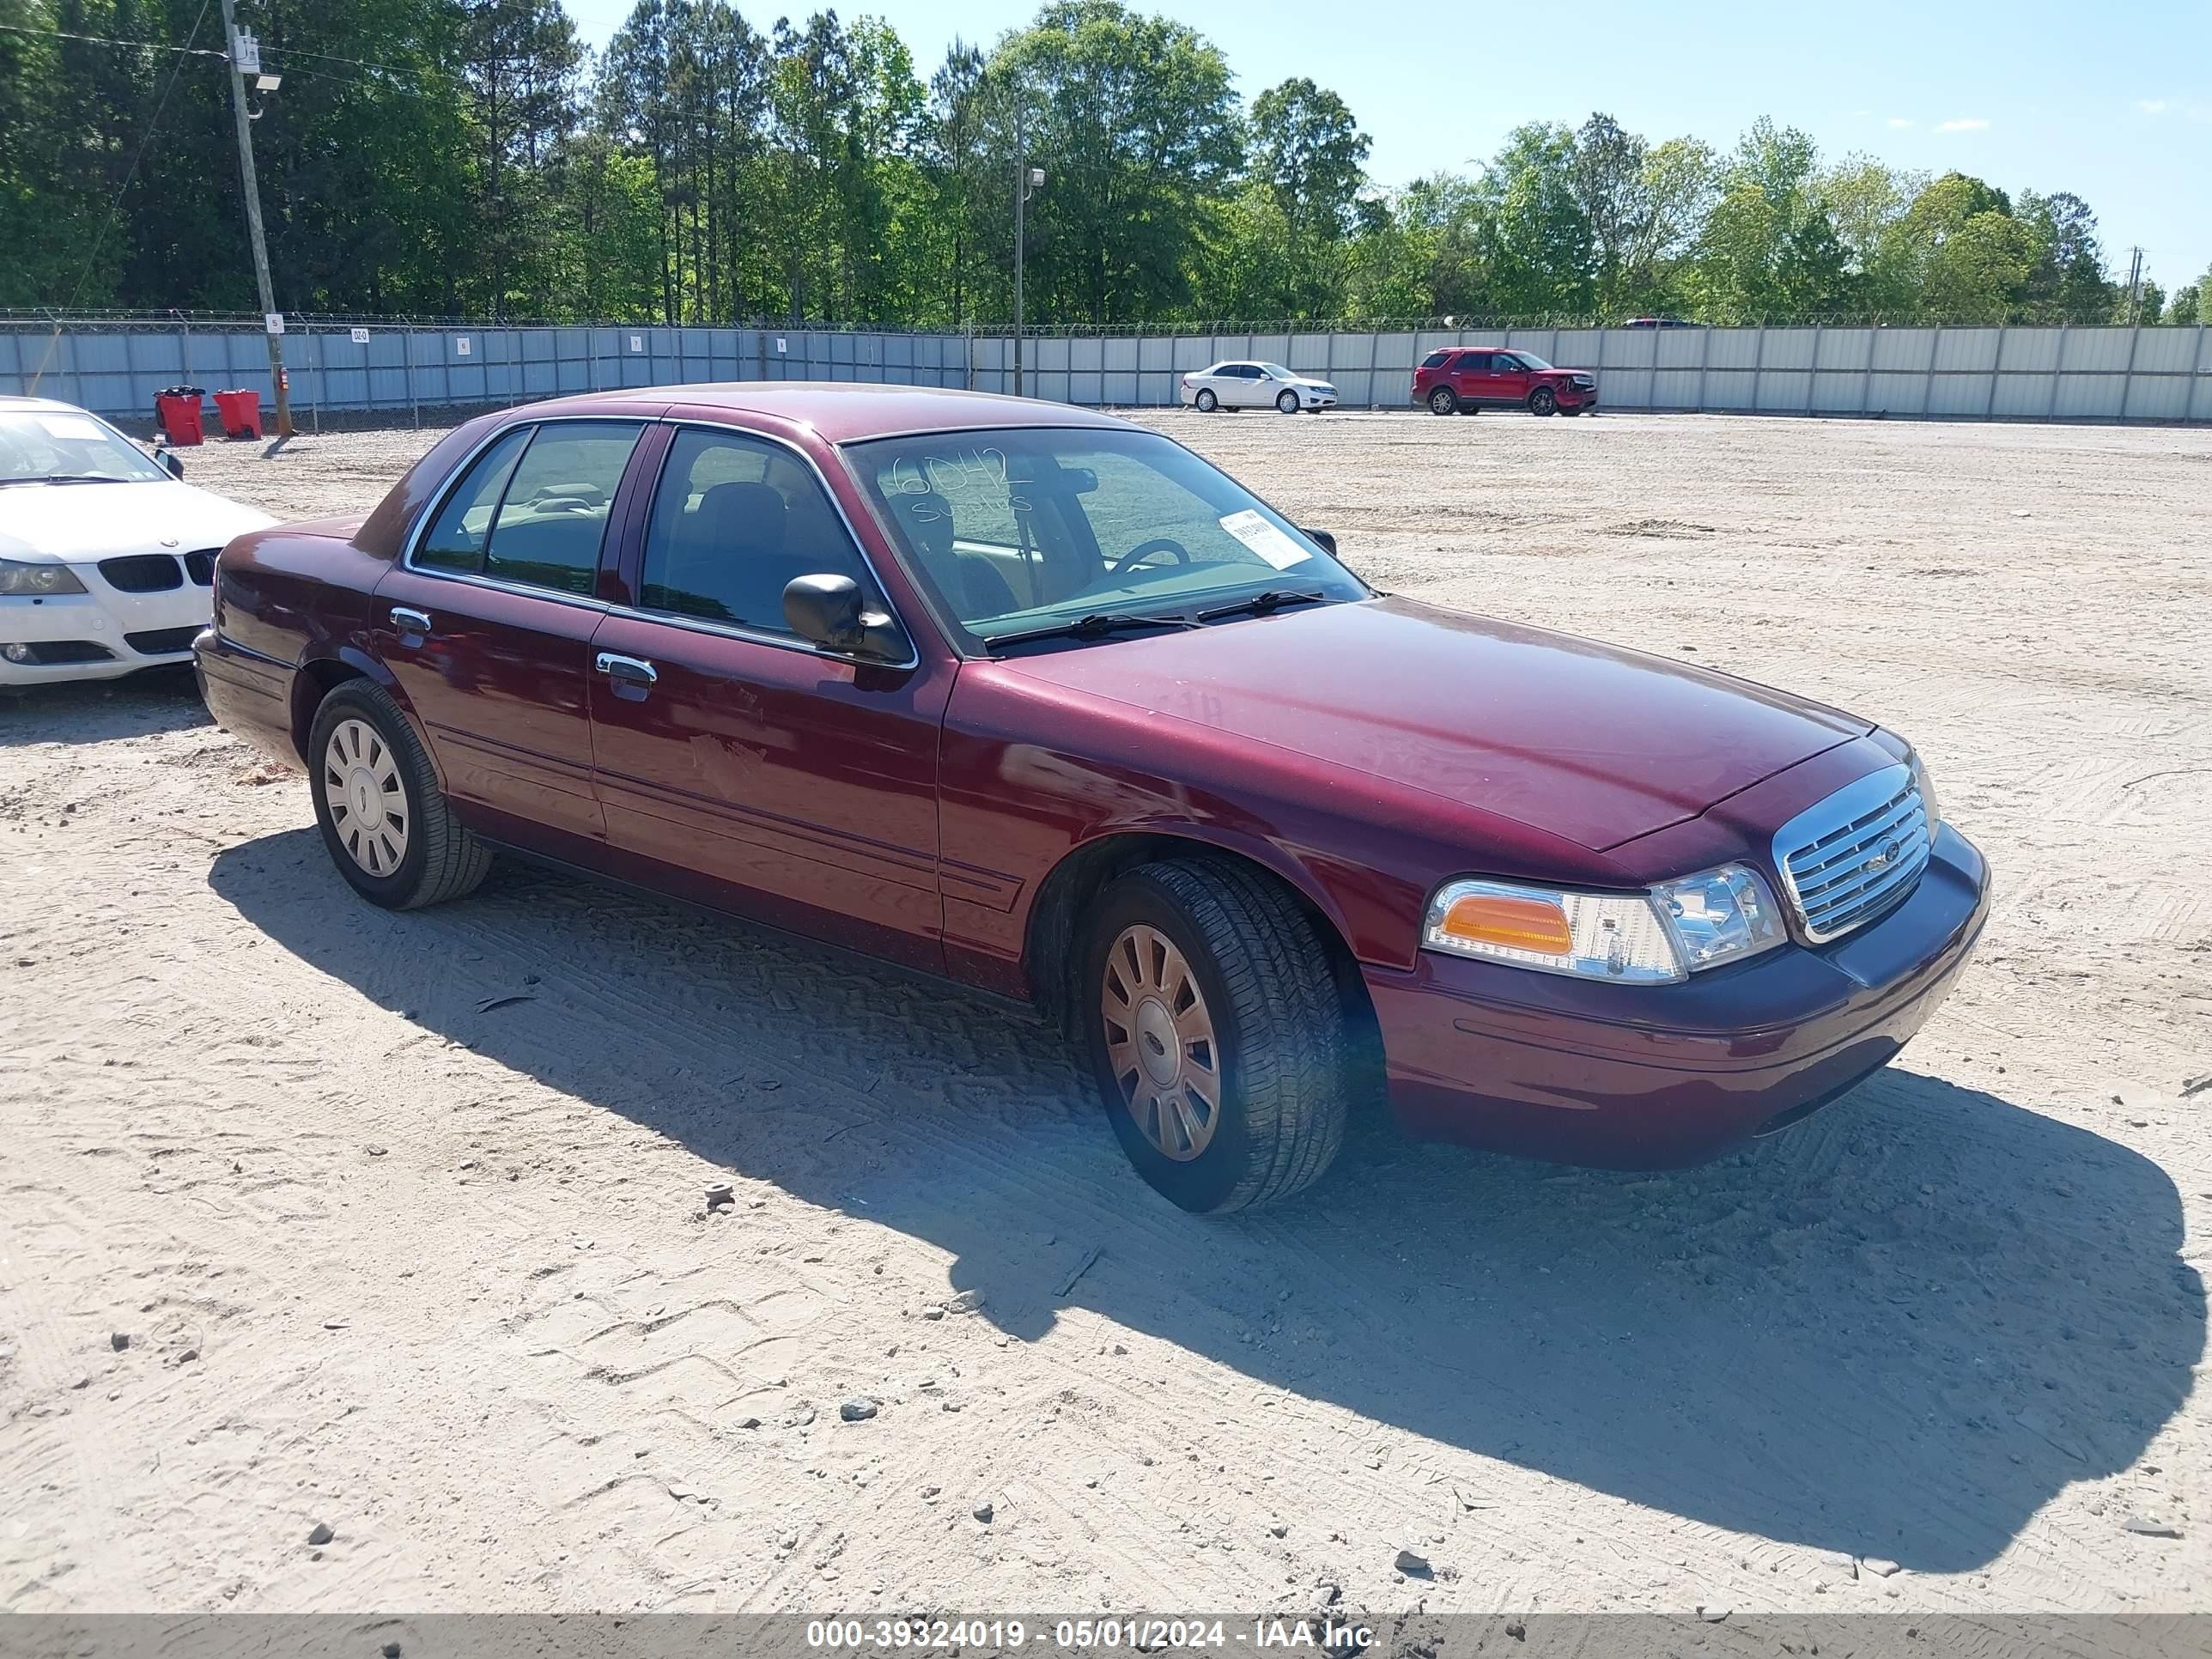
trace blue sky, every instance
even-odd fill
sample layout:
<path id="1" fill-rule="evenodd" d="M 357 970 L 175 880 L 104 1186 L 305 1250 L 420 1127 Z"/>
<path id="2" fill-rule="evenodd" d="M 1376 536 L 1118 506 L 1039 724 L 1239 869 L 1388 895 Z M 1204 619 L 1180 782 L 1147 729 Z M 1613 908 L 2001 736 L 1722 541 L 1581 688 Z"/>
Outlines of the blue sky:
<path id="1" fill-rule="evenodd" d="M 1651 139 L 1689 134 L 1725 148 L 1761 113 L 1808 131 L 1829 158 L 1862 149 L 1902 167 L 1971 172 L 2006 190 L 2073 191 L 2096 210 L 2109 264 L 2124 278 L 2130 246 L 2144 247 L 2148 274 L 2169 292 L 2212 264 L 2212 0 L 2148 0 L 2128 8 L 1993 0 L 1865 1 L 1849 6 L 1717 4 L 1675 9 L 1589 0 L 1570 6 L 1411 3 L 1400 0 L 1132 0 L 1190 23 L 1224 50 L 1246 96 L 1300 73 L 1340 93 L 1374 141 L 1369 171 L 1384 185 L 1492 154 L 1511 127 L 1538 118 L 1577 122 L 1598 108 Z M 886 18 L 907 41 L 925 80 L 957 33 L 986 46 L 1036 15 L 1035 0 L 861 0 L 836 9 Z M 586 40 L 601 46 L 628 13 L 630 0 L 567 0 Z M 739 3 L 757 27 L 817 8 Z"/>

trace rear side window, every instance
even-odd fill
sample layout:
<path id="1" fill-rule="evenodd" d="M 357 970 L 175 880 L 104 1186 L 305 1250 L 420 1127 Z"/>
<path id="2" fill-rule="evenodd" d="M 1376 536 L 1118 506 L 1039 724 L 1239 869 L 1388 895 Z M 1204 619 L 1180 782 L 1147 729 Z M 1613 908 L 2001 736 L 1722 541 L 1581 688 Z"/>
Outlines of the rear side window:
<path id="1" fill-rule="evenodd" d="M 1420 366 L 1424 368 L 1434 368 L 1443 366 L 1450 354 L 1444 349 L 1431 353 L 1422 362 Z"/>
<path id="2" fill-rule="evenodd" d="M 532 428 L 525 426 L 508 432 L 484 451 L 448 497 L 415 553 L 414 564 L 424 569 L 474 574 L 480 572 L 490 526 L 515 465 L 531 435 Z"/>
<path id="3" fill-rule="evenodd" d="M 1463 373 L 1486 373 L 1492 370 L 1492 354 L 1486 352 L 1469 352 L 1462 355 L 1455 366 L 1456 372 Z"/>
<path id="4" fill-rule="evenodd" d="M 635 422 L 575 422 L 542 425 L 513 471 L 493 525 L 483 572 L 486 576 L 586 596 L 595 590 L 601 548 L 617 489 L 641 429 Z"/>

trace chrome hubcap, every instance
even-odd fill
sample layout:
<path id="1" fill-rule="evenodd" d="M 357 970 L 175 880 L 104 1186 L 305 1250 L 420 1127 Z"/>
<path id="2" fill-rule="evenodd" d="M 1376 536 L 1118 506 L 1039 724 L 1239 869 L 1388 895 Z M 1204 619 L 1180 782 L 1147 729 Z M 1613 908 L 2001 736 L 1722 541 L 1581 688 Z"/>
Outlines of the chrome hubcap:
<path id="1" fill-rule="evenodd" d="M 1146 925 L 1125 928 L 1109 951 L 1102 979 L 1101 1002 L 1109 1060 L 1126 1109 L 1147 1140 L 1171 1160 L 1191 1161 L 1206 1151 L 1218 1124 L 1222 1096 L 1219 1050 L 1215 1030 L 1194 975 L 1182 952 L 1164 933 Z"/>
<path id="2" fill-rule="evenodd" d="M 411 822 L 404 788 L 392 750 L 374 728 L 363 720 L 350 719 L 341 721 L 331 732 L 324 757 L 325 797 L 337 839 L 357 866 L 371 875 L 384 877 L 392 874 L 406 854 Z"/>

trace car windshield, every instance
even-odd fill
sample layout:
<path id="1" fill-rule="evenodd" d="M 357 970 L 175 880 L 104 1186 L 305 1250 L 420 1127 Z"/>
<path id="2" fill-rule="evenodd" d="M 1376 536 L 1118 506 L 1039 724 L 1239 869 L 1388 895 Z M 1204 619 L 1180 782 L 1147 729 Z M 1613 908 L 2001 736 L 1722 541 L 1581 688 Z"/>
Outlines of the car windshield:
<path id="1" fill-rule="evenodd" d="M 1263 375 L 1270 379 L 1286 380 L 1296 378 L 1291 370 L 1285 367 L 1270 362 L 1262 362 L 1259 366 Z"/>
<path id="2" fill-rule="evenodd" d="M 891 438 L 848 446 L 846 455 L 900 544 L 908 566 L 968 650 L 980 649 L 986 640 L 1101 615 L 1177 617 L 1273 592 L 1349 601 L 1369 597 L 1367 586 L 1292 525 L 1200 457 L 1155 433 L 1107 429 L 1012 428 Z"/>
<path id="3" fill-rule="evenodd" d="M 1540 371 L 1549 370 L 1554 366 L 1533 352 L 1516 349 L 1513 354 L 1530 370 Z"/>
<path id="4" fill-rule="evenodd" d="M 0 484 L 33 483 L 50 478 L 110 482 L 166 481 L 170 475 L 120 434 L 89 414 L 70 409 L 0 410 Z"/>

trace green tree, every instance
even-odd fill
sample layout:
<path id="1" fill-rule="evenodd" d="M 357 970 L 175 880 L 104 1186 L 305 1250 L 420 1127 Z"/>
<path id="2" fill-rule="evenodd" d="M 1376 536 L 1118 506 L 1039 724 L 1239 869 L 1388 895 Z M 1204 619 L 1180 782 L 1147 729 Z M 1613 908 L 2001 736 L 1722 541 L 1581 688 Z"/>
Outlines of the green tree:
<path id="1" fill-rule="evenodd" d="M 1012 162 L 1012 128 L 1020 124 L 1028 155 L 1047 170 L 1050 182 L 1032 204 L 1028 270 L 1033 317 L 1110 325 L 1176 315 L 1193 295 L 1192 273 L 1213 204 L 1242 165 L 1242 145 L 1230 71 L 1221 52 L 1188 26 L 1164 17 L 1139 15 L 1114 0 L 1053 0 L 1031 27 L 1003 38 L 991 57 L 997 149 Z"/>

